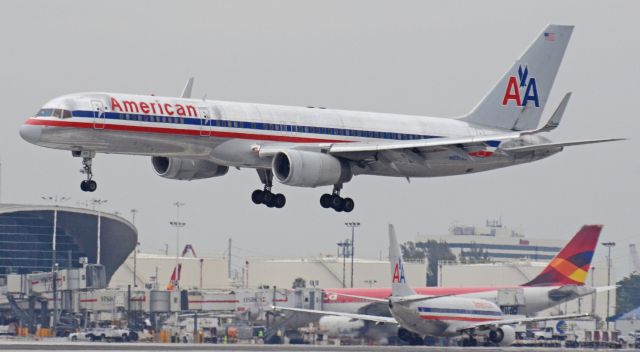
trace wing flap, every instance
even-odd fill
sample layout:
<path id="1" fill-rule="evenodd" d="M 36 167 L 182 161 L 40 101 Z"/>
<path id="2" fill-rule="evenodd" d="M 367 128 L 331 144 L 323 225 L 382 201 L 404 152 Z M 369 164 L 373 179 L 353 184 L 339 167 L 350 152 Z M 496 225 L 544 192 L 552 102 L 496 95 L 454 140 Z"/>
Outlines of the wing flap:
<path id="1" fill-rule="evenodd" d="M 540 150 L 545 150 L 564 147 L 571 146 L 600 143 L 618 141 L 626 140 L 626 138 L 612 138 L 608 139 L 588 140 L 566 142 L 548 143 L 533 145 L 523 146 L 508 148 L 500 148 L 501 150 L 509 153 L 513 153 L 526 152 Z"/>
<path id="2" fill-rule="evenodd" d="M 361 152 L 373 152 L 391 150 L 437 147 L 442 146 L 444 147 L 454 145 L 479 143 L 509 139 L 519 138 L 522 133 L 516 132 L 511 133 L 495 134 L 480 136 L 454 138 L 440 137 L 427 139 L 417 140 L 384 141 L 339 143 L 333 144 L 329 147 L 329 153 L 333 154 Z"/>

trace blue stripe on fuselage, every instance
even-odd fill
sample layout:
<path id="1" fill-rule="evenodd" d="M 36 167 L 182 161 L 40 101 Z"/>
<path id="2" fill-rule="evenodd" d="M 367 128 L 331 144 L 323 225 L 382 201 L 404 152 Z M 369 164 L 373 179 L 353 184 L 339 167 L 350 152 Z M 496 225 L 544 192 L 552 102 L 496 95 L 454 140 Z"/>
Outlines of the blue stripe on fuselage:
<path id="1" fill-rule="evenodd" d="M 208 119 L 197 118 L 139 114 L 109 111 L 104 113 L 104 120 L 116 120 L 133 121 L 157 123 L 165 123 L 179 125 L 188 125 L 202 127 L 203 120 L 206 127 L 216 127 L 283 132 L 301 133 L 321 135 L 384 139 L 399 140 L 413 140 L 433 138 L 438 138 L 438 136 L 411 134 L 392 132 L 387 132 L 364 130 L 359 130 L 336 128 L 312 126 L 306 126 L 260 122 L 254 122 L 230 120 Z M 87 118 L 95 118 L 96 111 L 77 110 L 72 112 L 72 117 Z M 102 123 L 100 120 L 96 123 Z"/>

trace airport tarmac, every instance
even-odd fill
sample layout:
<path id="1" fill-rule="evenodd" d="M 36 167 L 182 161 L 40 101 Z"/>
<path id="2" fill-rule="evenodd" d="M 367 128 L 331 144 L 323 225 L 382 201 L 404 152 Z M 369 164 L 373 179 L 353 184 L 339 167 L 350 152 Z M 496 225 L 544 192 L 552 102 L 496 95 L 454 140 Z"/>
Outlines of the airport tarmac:
<path id="1" fill-rule="evenodd" d="M 338 346 L 316 345 L 268 345 L 246 344 L 170 344 L 148 343 L 93 343 L 49 342 L 30 342 L 0 341 L 0 350 L 5 351 L 52 350 L 59 351 L 80 351 L 85 350 L 108 351 L 226 351 L 275 351 L 306 352 L 310 351 L 335 352 L 396 351 L 445 351 L 457 352 L 468 351 L 470 347 L 412 346 Z M 498 348 L 478 347 L 473 349 L 490 352 L 497 351 L 525 351 L 529 352 L 546 351 L 554 351 L 554 348 L 528 348 L 508 347 Z M 592 349 L 567 349 L 571 351 L 592 351 Z M 606 351 L 606 349 L 599 349 L 599 351 Z M 619 349 L 615 351 L 623 351 Z"/>

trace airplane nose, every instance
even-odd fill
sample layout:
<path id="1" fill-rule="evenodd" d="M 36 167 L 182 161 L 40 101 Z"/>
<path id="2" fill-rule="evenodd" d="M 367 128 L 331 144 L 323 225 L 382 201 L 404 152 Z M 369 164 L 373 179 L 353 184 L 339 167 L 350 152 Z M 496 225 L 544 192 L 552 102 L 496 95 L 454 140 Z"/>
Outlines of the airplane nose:
<path id="1" fill-rule="evenodd" d="M 19 132 L 21 137 L 26 141 L 30 143 L 35 144 L 41 139 L 42 133 L 42 126 L 30 125 L 22 125 L 20 128 Z"/>

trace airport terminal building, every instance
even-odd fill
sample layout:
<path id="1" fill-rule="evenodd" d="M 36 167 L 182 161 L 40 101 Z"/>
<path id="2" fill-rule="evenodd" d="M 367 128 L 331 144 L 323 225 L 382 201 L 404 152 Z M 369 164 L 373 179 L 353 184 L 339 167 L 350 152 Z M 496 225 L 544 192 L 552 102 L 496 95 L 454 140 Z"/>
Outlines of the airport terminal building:
<path id="1" fill-rule="evenodd" d="M 60 269 L 75 268 L 81 267 L 80 258 L 86 257 L 89 264 L 97 263 L 98 241 L 98 233 L 100 233 L 100 260 L 105 269 L 107 282 L 133 250 L 137 242 L 138 237 L 136 228 L 126 220 L 117 216 L 88 209 L 55 206 L 0 204 L 0 279 L 11 273 L 26 274 L 36 272 L 52 271 L 54 254 L 53 247 L 54 221 L 57 223 L 55 240 L 56 244 L 55 261 Z M 97 230 L 100 222 L 100 231 Z"/>

